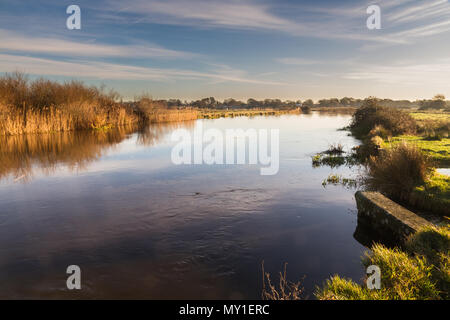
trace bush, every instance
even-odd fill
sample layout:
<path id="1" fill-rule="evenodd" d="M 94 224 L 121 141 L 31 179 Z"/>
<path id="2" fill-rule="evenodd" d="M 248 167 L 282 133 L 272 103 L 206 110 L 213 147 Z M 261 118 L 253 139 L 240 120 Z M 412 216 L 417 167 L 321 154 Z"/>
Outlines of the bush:
<path id="1" fill-rule="evenodd" d="M 312 110 L 310 106 L 302 106 L 301 109 L 302 112 L 306 114 L 307 114 L 311 113 L 311 109 Z"/>
<path id="2" fill-rule="evenodd" d="M 392 136 L 392 132 L 391 132 L 385 128 L 381 125 L 377 125 L 369 132 L 369 136 L 371 137 L 375 137 L 377 136 L 383 138 L 381 139 L 386 139 Z"/>
<path id="3" fill-rule="evenodd" d="M 369 189 L 379 191 L 392 198 L 399 200 L 407 200 L 414 189 L 427 181 L 434 172 L 434 168 L 430 159 L 420 149 L 415 146 L 402 143 L 381 152 L 379 156 L 370 158 L 367 164 L 367 176 L 365 180 L 365 184 Z"/>
<path id="4" fill-rule="evenodd" d="M 384 132 L 389 135 L 412 134 L 416 132 L 417 126 L 416 121 L 407 113 L 401 110 L 387 107 L 378 106 L 378 100 L 374 98 L 370 98 L 365 100 L 364 104 L 354 113 L 350 128 L 355 135 L 362 137 L 367 135 L 378 126 L 383 129 Z M 379 135 L 375 131 L 374 135 Z"/>

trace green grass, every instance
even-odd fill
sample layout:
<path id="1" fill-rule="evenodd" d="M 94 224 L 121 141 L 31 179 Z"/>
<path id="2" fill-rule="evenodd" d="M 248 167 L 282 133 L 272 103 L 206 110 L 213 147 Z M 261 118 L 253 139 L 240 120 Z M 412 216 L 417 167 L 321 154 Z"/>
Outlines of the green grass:
<path id="1" fill-rule="evenodd" d="M 365 268 L 371 265 L 379 266 L 381 273 L 381 290 L 369 290 L 365 284 L 359 284 L 347 279 L 342 278 L 336 275 L 327 280 L 323 287 L 318 287 L 316 291 L 316 297 L 323 300 L 382 300 L 386 299 L 393 300 L 408 300 L 449 299 L 450 271 L 450 229 L 447 225 L 439 228 L 430 227 L 424 228 L 409 238 L 404 251 L 397 248 L 387 248 L 379 244 L 373 246 L 371 252 L 366 253 L 362 261 Z"/>
<path id="2" fill-rule="evenodd" d="M 441 140 L 430 140 L 425 137 L 419 136 L 405 135 L 400 136 L 396 136 L 384 141 L 383 147 L 388 148 L 399 143 L 404 142 L 415 145 L 435 161 L 437 166 L 443 168 L 450 168 L 450 138 L 444 138 Z"/>
<path id="3" fill-rule="evenodd" d="M 410 197 L 410 204 L 427 211 L 435 213 L 441 216 L 450 216 L 450 177 L 439 173 L 435 173 L 424 185 L 416 187 L 413 191 Z"/>
<path id="4" fill-rule="evenodd" d="M 411 112 L 410 115 L 415 119 L 420 122 L 421 121 L 427 120 L 438 121 L 449 121 L 450 114 L 449 113 L 439 112 Z"/>

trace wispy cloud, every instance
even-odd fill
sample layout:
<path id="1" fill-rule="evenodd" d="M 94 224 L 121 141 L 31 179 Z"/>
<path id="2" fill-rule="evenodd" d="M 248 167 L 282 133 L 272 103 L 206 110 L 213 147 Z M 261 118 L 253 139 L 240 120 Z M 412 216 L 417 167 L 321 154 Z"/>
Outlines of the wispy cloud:
<path id="1" fill-rule="evenodd" d="M 193 79 L 198 80 L 245 83 L 267 85 L 284 85 L 284 83 L 273 81 L 260 80 L 247 76 L 246 72 L 230 68 L 216 68 L 206 72 L 202 72 L 182 69 L 156 68 L 102 62 L 88 61 L 59 61 L 50 59 L 4 54 L 0 54 L 0 69 L 4 72 L 12 72 L 17 70 L 29 74 L 43 75 L 62 76 L 73 78 L 112 79 L 113 80 L 147 80 L 162 81 L 189 80 Z"/>
<path id="2" fill-rule="evenodd" d="M 413 62 L 395 65 L 369 65 L 349 72 L 343 75 L 343 78 L 352 80 L 373 81 L 380 83 L 400 86 L 411 85 L 426 87 L 435 86 L 439 88 L 446 86 L 450 81 L 450 59 L 444 59 L 434 63 L 415 63 Z"/>
<path id="3" fill-rule="evenodd" d="M 47 54 L 72 57 L 126 57 L 131 58 L 135 57 L 158 58 L 191 58 L 197 55 L 187 52 L 166 49 L 156 45 L 148 44 L 114 45 L 95 43 L 87 43 L 71 40 L 48 37 L 35 37 L 14 32 L 8 30 L 0 29 L 0 50 L 8 52 L 18 52 Z"/>
<path id="4" fill-rule="evenodd" d="M 270 13 L 270 6 L 247 1 L 187 0 L 164 1 L 158 0 L 134 0 L 130 1 L 125 4 L 122 1 L 112 0 L 108 2 L 108 7 L 111 8 L 111 12 L 136 14 L 139 18 L 139 22 L 153 22 L 165 24 L 186 25 L 201 27 L 219 27 L 276 30 L 288 30 L 294 28 L 301 27 L 301 25 Z"/>
<path id="5" fill-rule="evenodd" d="M 377 42 L 391 44 L 404 44 L 411 43 L 418 38 L 425 37 L 431 34 L 439 34 L 449 31 L 445 26 L 436 23 L 436 18 L 447 18 L 450 13 L 450 7 L 447 0 L 426 1 L 418 6 L 416 1 L 408 0 L 384 1 L 379 4 L 382 9 L 384 29 L 377 32 L 368 32 L 365 27 L 366 7 L 374 1 L 367 1 L 363 4 L 353 5 L 320 6 L 290 5 L 289 10 L 299 14 L 295 20 L 275 12 L 273 5 L 253 1 L 181 0 L 162 1 L 158 0 L 130 0 L 126 5 L 116 0 L 109 0 L 108 7 L 112 9 L 109 15 L 132 14 L 136 18 L 126 20 L 153 23 L 179 25 L 186 25 L 199 28 L 229 28 L 283 32 L 295 36 L 330 39 L 343 39 L 368 42 Z M 421 32 L 421 28 L 430 28 L 429 32 L 425 33 Z M 410 23 L 416 21 L 416 26 Z"/>
<path id="6" fill-rule="evenodd" d="M 440 0 L 436 1 L 424 1 L 420 2 L 420 5 L 415 5 L 408 7 L 403 7 L 391 13 L 386 16 L 386 20 L 398 23 L 401 22 L 417 20 L 422 19 L 424 13 L 432 16 L 435 16 L 444 13 L 448 13 L 449 8 L 448 4 L 448 0 Z"/>
<path id="7" fill-rule="evenodd" d="M 288 58 L 277 58 L 276 61 L 283 64 L 290 65 L 303 65 L 301 66 L 312 65 L 320 64 L 325 63 L 322 61 L 309 59 L 299 58 L 292 58 L 286 57 Z"/>

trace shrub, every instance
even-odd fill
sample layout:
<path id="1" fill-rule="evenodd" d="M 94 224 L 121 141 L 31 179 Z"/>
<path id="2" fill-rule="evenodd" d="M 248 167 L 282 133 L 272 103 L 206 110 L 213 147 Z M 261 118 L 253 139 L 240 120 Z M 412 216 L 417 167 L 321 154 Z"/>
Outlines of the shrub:
<path id="1" fill-rule="evenodd" d="M 393 135 L 406 134 L 411 134 L 416 132 L 417 125 L 415 120 L 407 113 L 401 110 L 387 107 L 378 106 L 378 100 L 374 98 L 370 98 L 365 100 L 364 104 L 354 113 L 350 128 L 355 135 L 360 136 L 365 136 L 367 135 L 378 126 L 382 126 L 386 133 L 392 133 Z"/>
<path id="2" fill-rule="evenodd" d="M 444 138 L 448 137 L 450 130 L 450 120 L 438 120 L 424 119 L 419 122 L 418 128 L 418 133 L 419 133 L 429 140 L 441 140 Z"/>
<path id="3" fill-rule="evenodd" d="M 369 132 L 369 136 L 372 137 L 373 137 L 377 136 L 383 138 L 381 139 L 386 139 L 392 136 L 392 132 L 391 132 L 385 128 L 381 125 L 377 125 Z"/>
<path id="4" fill-rule="evenodd" d="M 324 154 L 335 155 L 340 155 L 344 153 L 344 147 L 343 145 L 339 143 L 340 144 L 331 144 L 327 150 L 323 152 Z"/>
<path id="5" fill-rule="evenodd" d="M 367 164 L 367 176 L 365 180 L 365 185 L 370 189 L 380 191 L 389 197 L 401 200 L 407 200 L 413 189 L 427 181 L 434 171 L 433 165 L 430 159 L 419 149 L 415 146 L 402 143 L 381 152 L 380 156 L 370 158 Z"/>
<path id="6" fill-rule="evenodd" d="M 302 112 L 306 114 L 307 114 L 311 113 L 311 109 L 312 110 L 310 106 L 302 106 L 301 109 Z"/>

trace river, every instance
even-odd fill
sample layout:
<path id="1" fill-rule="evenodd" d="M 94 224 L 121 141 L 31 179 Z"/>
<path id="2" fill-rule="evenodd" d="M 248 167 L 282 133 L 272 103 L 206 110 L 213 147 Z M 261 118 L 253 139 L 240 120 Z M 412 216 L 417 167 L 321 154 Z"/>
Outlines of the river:
<path id="1" fill-rule="evenodd" d="M 260 299 L 262 285 L 261 264 L 264 259 L 266 273 L 270 272 L 274 281 L 286 262 L 288 279 L 294 281 L 302 279 L 306 298 L 313 298 L 314 287 L 336 273 L 359 282 L 365 274 L 360 259 L 366 249 L 353 236 L 358 222 L 353 190 L 338 186 L 322 186 L 322 182 L 331 172 L 351 176 L 358 173 L 346 167 L 336 169 L 312 167 L 311 156 L 328 148 L 330 143 L 340 142 L 348 149 L 359 143 L 345 131 L 337 130 L 349 124 L 350 115 L 310 114 L 258 117 L 227 118 L 180 123 L 152 125 L 144 130 L 124 128 L 102 132 L 83 132 L 2 138 L 0 149 L 0 298 L 71 298 L 210 299 Z M 175 143 L 171 139 L 172 131 L 182 128 L 192 132 L 201 124 L 204 129 L 213 128 L 223 131 L 232 128 L 279 129 L 280 162 L 278 174 L 268 176 L 260 175 L 260 165 L 175 165 L 171 160 L 171 151 Z M 77 264 L 81 270 L 81 290 L 66 289 L 66 267 Z"/>

